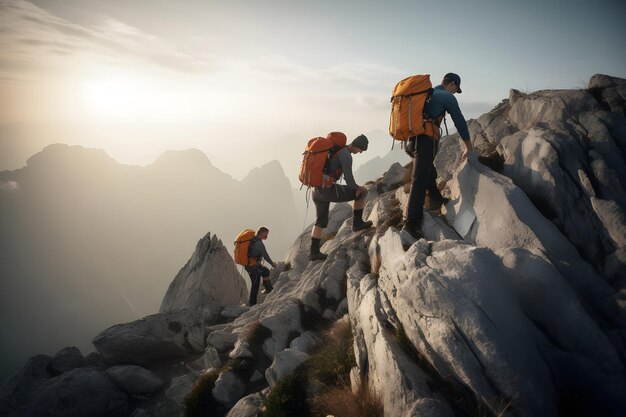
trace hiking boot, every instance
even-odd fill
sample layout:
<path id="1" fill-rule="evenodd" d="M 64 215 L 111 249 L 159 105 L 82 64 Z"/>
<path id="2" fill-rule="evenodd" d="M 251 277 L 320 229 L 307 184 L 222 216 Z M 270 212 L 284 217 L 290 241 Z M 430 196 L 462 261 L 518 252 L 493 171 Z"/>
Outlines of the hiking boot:
<path id="1" fill-rule="evenodd" d="M 269 294 L 274 288 L 271 283 L 270 281 L 263 281 L 263 285 L 264 289 L 261 292 L 265 294 Z"/>
<path id="2" fill-rule="evenodd" d="M 315 261 L 322 260 L 326 260 L 328 255 L 320 252 L 316 252 L 318 253 L 310 253 L 309 257 L 309 261 Z"/>
<path id="3" fill-rule="evenodd" d="M 418 240 L 424 237 L 424 236 L 421 230 L 421 227 L 411 222 L 405 222 L 404 227 L 403 225 L 402 231 L 406 231 L 408 233 L 414 238 Z"/>
<path id="4" fill-rule="evenodd" d="M 353 232 L 354 232 L 370 228 L 371 226 L 372 228 L 373 222 L 371 221 L 363 221 L 354 223 L 352 228 Z"/>
<path id="5" fill-rule="evenodd" d="M 426 205 L 427 210 L 435 212 L 440 212 L 442 206 L 446 204 L 450 201 L 449 198 L 442 197 L 441 199 L 435 198 L 429 198 L 429 201 L 427 207 Z"/>

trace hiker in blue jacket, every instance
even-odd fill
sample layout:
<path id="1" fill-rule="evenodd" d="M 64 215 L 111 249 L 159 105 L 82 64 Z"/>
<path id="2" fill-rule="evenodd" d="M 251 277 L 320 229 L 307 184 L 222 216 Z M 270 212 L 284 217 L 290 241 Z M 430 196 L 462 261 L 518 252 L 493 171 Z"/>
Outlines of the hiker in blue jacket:
<path id="1" fill-rule="evenodd" d="M 260 286 L 261 278 L 262 278 L 266 294 L 272 291 L 273 287 L 269 278 L 270 270 L 261 264 L 262 260 L 264 259 L 275 269 L 276 265 L 272 260 L 266 250 L 263 240 L 267 240 L 269 233 L 269 228 L 262 226 L 257 231 L 256 235 L 252 238 L 248 252 L 248 257 L 256 259 L 257 263 L 252 266 L 246 266 L 245 268 L 249 275 L 251 280 L 251 286 L 249 300 L 249 306 L 254 306 L 257 302 L 257 298 Z"/>
<path id="2" fill-rule="evenodd" d="M 429 194 L 428 210 L 439 211 L 442 205 L 448 202 L 441 194 L 436 184 L 437 173 L 433 163 L 438 149 L 438 141 L 440 137 L 440 130 L 439 126 L 444 117 L 446 112 L 450 114 L 460 136 L 466 148 L 462 156 L 462 161 L 466 159 L 468 154 L 473 149 L 467 124 L 454 95 L 462 92 L 460 85 L 461 80 L 458 74 L 449 73 L 444 76 L 441 85 L 435 87 L 430 100 L 425 104 L 424 111 L 425 117 L 430 125 L 427 129 L 427 133 L 410 138 L 407 144 L 407 153 L 413 157 L 413 164 L 412 181 L 405 223 L 403 229 L 417 239 L 423 237 L 421 229 L 426 190 Z"/>

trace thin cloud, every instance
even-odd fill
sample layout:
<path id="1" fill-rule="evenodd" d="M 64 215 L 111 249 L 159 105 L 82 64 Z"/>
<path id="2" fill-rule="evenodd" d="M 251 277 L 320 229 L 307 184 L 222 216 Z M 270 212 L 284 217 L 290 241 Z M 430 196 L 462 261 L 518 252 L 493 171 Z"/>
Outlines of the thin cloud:
<path id="1" fill-rule="evenodd" d="M 61 57 L 86 55 L 99 57 L 111 62 L 119 62 L 120 58 L 131 61 L 141 61 L 183 73 L 196 73 L 208 71 L 212 68 L 212 63 L 207 59 L 180 52 L 163 40 L 112 18 L 107 19 L 97 26 L 88 27 L 73 23 L 58 17 L 26 1 L 20 0 L 0 0 L 0 11 L 0 72 L 8 79 L 10 71 L 27 72 L 36 71 L 38 66 L 33 64 Z"/>
<path id="2" fill-rule="evenodd" d="M 278 79 L 283 82 L 288 81 L 324 81 L 347 82 L 365 85 L 377 85 L 383 80 L 400 76 L 403 72 L 395 68 L 369 63 L 344 63 L 329 67 L 317 67 L 306 65 L 281 54 L 263 55 L 250 61 L 234 61 L 230 63 L 234 67 L 245 68 L 255 72 L 258 76 L 269 79 Z"/>
<path id="3" fill-rule="evenodd" d="M 19 189 L 19 184 L 15 181 L 0 181 L 0 191 L 14 191 Z"/>

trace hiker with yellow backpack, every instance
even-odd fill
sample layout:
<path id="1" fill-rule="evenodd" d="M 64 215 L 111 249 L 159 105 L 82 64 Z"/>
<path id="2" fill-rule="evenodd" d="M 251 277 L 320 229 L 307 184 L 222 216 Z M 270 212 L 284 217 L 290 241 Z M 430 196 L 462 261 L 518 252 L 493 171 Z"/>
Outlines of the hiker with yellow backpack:
<path id="1" fill-rule="evenodd" d="M 434 166 L 434 161 L 438 148 L 438 142 L 441 136 L 440 124 L 445 118 L 445 113 L 449 113 L 466 148 L 461 160 L 466 160 L 467 154 L 473 150 L 467 125 L 454 94 L 462 92 L 460 77 L 454 73 L 447 73 L 440 84 L 433 89 L 429 75 L 415 75 L 400 81 L 394 88 L 391 99 L 392 107 L 389 132 L 395 140 L 405 141 L 405 150 L 413 159 L 412 181 L 405 222 L 402 229 L 417 239 L 423 237 L 421 226 L 426 192 L 428 191 L 429 199 L 428 210 L 437 211 L 449 201 L 442 196 L 436 184 L 437 172 Z"/>
<path id="2" fill-rule="evenodd" d="M 309 261 L 326 260 L 327 255 L 320 252 L 322 232 L 329 222 L 329 207 L 331 202 L 344 202 L 353 201 L 353 231 L 363 230 L 372 227 L 372 221 L 364 221 L 362 217 L 367 190 L 364 186 L 360 186 L 355 182 L 352 170 L 353 154 L 357 154 L 367 150 L 369 141 L 365 135 L 360 135 L 347 145 L 347 136 L 341 132 L 331 132 L 325 137 L 319 137 L 310 140 L 305 150 L 299 174 L 299 178 L 302 184 L 313 188 L 312 196 L 316 209 L 316 221 L 312 231 Z M 346 181 L 345 185 L 335 183 L 343 176 Z"/>
<path id="3" fill-rule="evenodd" d="M 261 279 L 262 279 L 266 294 L 272 291 L 273 287 L 269 278 L 270 270 L 262 264 L 263 259 L 269 263 L 275 269 L 276 265 L 272 260 L 266 250 L 263 240 L 267 240 L 269 233 L 269 229 L 263 226 L 258 229 L 256 233 L 251 229 L 245 229 L 238 235 L 235 241 L 235 246 L 234 255 L 236 263 L 244 266 L 250 277 L 251 285 L 248 305 L 252 306 L 257 304 L 257 300 Z"/>

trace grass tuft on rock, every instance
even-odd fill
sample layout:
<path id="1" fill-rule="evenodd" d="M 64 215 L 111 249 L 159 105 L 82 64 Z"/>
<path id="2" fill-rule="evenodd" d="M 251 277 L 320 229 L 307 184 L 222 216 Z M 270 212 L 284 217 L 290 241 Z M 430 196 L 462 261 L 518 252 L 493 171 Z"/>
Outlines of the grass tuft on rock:
<path id="1" fill-rule="evenodd" d="M 376 402 L 371 395 L 361 392 L 354 396 L 348 384 L 350 371 L 356 364 L 353 347 L 353 337 L 349 321 L 341 320 L 332 325 L 324 334 L 325 343 L 314 353 L 310 359 L 275 385 L 264 403 L 265 409 L 260 417 L 281 417 L 285 416 L 322 417 L 329 415 L 377 417 L 384 414 L 371 414 L 369 409 L 382 410 L 381 406 L 370 406 Z M 356 414 L 346 414 L 346 405 L 353 407 Z"/>
<path id="2" fill-rule="evenodd" d="M 218 371 L 203 373 L 198 380 L 194 384 L 190 392 L 184 399 L 184 417 L 203 417 L 222 416 L 227 412 L 219 402 L 215 400 L 212 394 L 212 390 L 219 375 Z"/>

